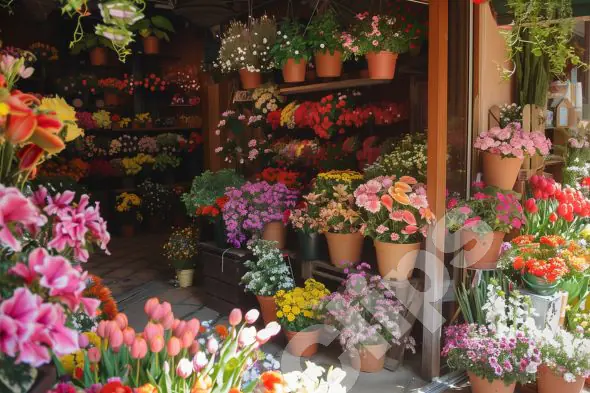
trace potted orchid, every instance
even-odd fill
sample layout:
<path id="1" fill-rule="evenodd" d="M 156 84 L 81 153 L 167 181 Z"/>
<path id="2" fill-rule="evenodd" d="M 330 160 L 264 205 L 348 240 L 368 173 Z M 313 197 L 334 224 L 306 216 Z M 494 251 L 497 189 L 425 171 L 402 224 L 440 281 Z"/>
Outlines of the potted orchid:
<path id="1" fill-rule="evenodd" d="M 470 200 L 459 202 L 454 208 L 447 211 L 446 216 L 446 225 L 451 233 L 460 233 L 466 265 L 464 267 L 471 269 L 495 269 L 501 250 L 502 243 L 505 235 L 513 230 L 522 228 L 525 222 L 523 209 L 518 199 L 518 194 L 511 191 L 503 191 L 494 187 L 487 187 L 482 183 L 475 183 L 473 196 Z"/>
<path id="2" fill-rule="evenodd" d="M 425 188 L 417 183 L 413 177 L 403 176 L 398 179 L 394 176 L 388 177 L 382 176 L 371 180 L 359 186 L 354 193 L 356 206 L 360 208 L 363 225 L 360 230 L 364 235 L 372 238 L 377 252 L 377 260 L 380 273 L 383 277 L 398 280 L 404 280 L 411 277 L 419 251 L 422 239 L 426 236 L 427 226 L 434 221 L 434 215 L 430 209 L 427 201 Z"/>
<path id="3" fill-rule="evenodd" d="M 369 75 L 370 79 L 393 79 L 398 55 L 409 51 L 410 37 L 402 28 L 396 18 L 386 15 L 371 15 L 367 12 L 356 14 L 356 23 L 352 26 L 350 34 L 344 33 L 344 48 L 350 52 L 353 56 L 360 56 L 365 55 L 368 63 Z"/>
<path id="4" fill-rule="evenodd" d="M 364 372 L 378 372 L 383 369 L 386 351 L 392 345 L 413 350 L 415 343 L 413 338 L 402 331 L 402 313 L 405 307 L 395 297 L 393 289 L 388 286 L 388 280 L 382 280 L 380 276 L 370 274 L 370 265 L 362 263 L 355 268 L 348 271 L 347 276 L 342 284 L 343 290 L 331 294 L 323 299 L 319 307 L 323 316 L 325 324 L 338 330 L 340 343 L 345 351 L 353 358 L 353 365 Z M 361 364 L 354 364 L 357 357 Z"/>
<path id="5" fill-rule="evenodd" d="M 271 185 L 266 182 L 261 182 L 248 182 L 238 188 L 232 187 L 227 189 L 225 195 L 228 199 L 223 207 L 222 212 L 228 239 L 228 243 L 236 247 L 243 245 L 248 238 L 248 234 L 268 240 L 277 241 L 279 248 L 285 248 L 286 234 L 284 223 L 285 219 L 285 212 L 295 206 L 299 194 L 297 190 L 290 189 L 281 183 Z"/>
<path id="6" fill-rule="evenodd" d="M 362 181 L 363 177 L 359 172 L 346 170 L 342 171 L 335 170 L 326 172 L 318 173 L 312 193 L 308 195 L 308 200 L 312 199 L 319 207 L 319 231 L 326 235 L 331 262 L 336 266 L 341 266 L 358 263 L 361 257 L 363 242 L 363 237 L 360 231 L 362 222 L 358 212 L 355 208 L 353 192 Z"/>
<path id="7" fill-rule="evenodd" d="M 481 133 L 474 143 L 474 147 L 482 153 L 484 181 L 488 184 L 506 190 L 511 190 L 517 178 L 525 156 L 533 156 L 535 155 L 548 156 L 551 146 L 551 142 L 541 131 L 529 132 L 525 132 L 522 128 L 520 123 L 512 123 L 503 128 L 495 127 Z"/>
<path id="8" fill-rule="evenodd" d="M 282 69 L 283 78 L 286 83 L 291 83 L 302 82 L 305 80 L 306 66 L 311 57 L 308 43 L 303 34 L 304 28 L 301 24 L 294 20 L 288 19 L 281 23 L 277 35 L 276 42 L 269 52 L 274 59 L 276 68 Z"/>
<path id="9" fill-rule="evenodd" d="M 314 16 L 307 29 L 307 39 L 311 48 L 314 53 L 315 69 L 318 77 L 340 77 L 342 70 L 342 64 L 348 56 L 349 52 L 344 50 L 343 46 L 342 29 L 337 15 L 334 10 L 329 9 Z"/>

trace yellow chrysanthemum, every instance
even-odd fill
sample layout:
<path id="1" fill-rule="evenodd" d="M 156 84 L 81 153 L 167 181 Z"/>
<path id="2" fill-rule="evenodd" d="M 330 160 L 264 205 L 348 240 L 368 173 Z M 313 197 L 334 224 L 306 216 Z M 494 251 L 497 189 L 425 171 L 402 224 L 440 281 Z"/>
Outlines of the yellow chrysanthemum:
<path id="1" fill-rule="evenodd" d="M 287 319 L 289 322 L 293 322 L 295 319 L 295 315 L 294 315 L 291 313 L 290 312 L 287 316 Z"/>
<path id="2" fill-rule="evenodd" d="M 282 311 L 277 311 L 276 317 L 277 316 L 279 318 L 283 318 L 284 314 Z"/>
<path id="3" fill-rule="evenodd" d="M 295 307 L 292 307 L 292 313 L 297 316 L 298 315 L 301 313 L 301 309 L 297 306 L 293 306 Z"/>
<path id="4" fill-rule="evenodd" d="M 288 305 L 284 305 L 282 309 L 284 313 L 287 313 L 291 312 L 291 306 L 287 304 Z"/>
<path id="5" fill-rule="evenodd" d="M 70 142 L 83 135 L 84 131 L 77 125 L 76 111 L 62 98 L 57 96 L 54 98 L 43 98 L 39 107 L 41 110 L 55 113 L 57 117 L 67 128 L 65 139 L 65 142 Z"/>
<path id="6" fill-rule="evenodd" d="M 84 333 L 83 333 L 88 339 L 89 342 L 92 347 L 97 347 L 97 348 L 101 346 L 101 339 L 96 333 L 92 332 L 86 332 Z"/>
<path id="7" fill-rule="evenodd" d="M 60 360 L 64 369 L 64 371 L 68 374 L 72 374 L 74 370 L 75 366 L 75 358 L 73 354 L 69 354 L 71 355 L 66 355 L 60 358 Z"/>

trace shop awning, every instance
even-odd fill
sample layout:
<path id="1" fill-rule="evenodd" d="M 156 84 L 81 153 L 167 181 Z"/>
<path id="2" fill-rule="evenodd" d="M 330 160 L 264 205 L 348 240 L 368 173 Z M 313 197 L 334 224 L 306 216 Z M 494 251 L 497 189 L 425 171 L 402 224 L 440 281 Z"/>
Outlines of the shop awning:
<path id="1" fill-rule="evenodd" d="M 493 9 L 497 16 L 497 23 L 500 25 L 504 25 L 512 23 L 512 17 L 506 4 L 508 2 L 505 0 L 491 0 L 492 5 Z M 590 17 L 590 0 L 572 0 L 573 13 L 574 17 Z"/>

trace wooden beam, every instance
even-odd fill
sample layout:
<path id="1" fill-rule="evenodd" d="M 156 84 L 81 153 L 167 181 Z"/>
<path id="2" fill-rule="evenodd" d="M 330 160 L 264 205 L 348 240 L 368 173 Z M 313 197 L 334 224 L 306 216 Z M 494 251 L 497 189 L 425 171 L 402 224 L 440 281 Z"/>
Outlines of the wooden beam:
<path id="1" fill-rule="evenodd" d="M 214 151 L 217 146 L 220 146 L 221 138 L 214 132 L 220 119 L 220 84 L 211 84 L 206 86 L 205 87 L 206 91 L 204 95 L 203 126 L 202 125 L 204 140 L 204 158 L 205 168 L 214 171 L 221 169 L 221 159 Z"/>
<path id="2" fill-rule="evenodd" d="M 431 0 L 429 7 L 429 18 L 428 89 L 428 149 L 427 172 L 427 190 L 429 203 L 439 223 L 443 218 L 445 213 L 447 158 L 447 112 L 448 86 L 448 0 Z M 422 374 L 424 378 L 431 379 L 440 375 L 440 350 L 441 332 L 440 328 L 431 329 L 432 325 L 439 327 L 442 322 L 442 291 L 444 280 L 444 250 L 438 250 L 434 244 L 444 244 L 445 229 L 444 225 L 438 225 L 430 231 L 430 238 L 427 242 L 427 257 L 425 266 L 426 278 L 426 287 L 431 289 L 425 293 L 424 298 L 422 364 Z"/>

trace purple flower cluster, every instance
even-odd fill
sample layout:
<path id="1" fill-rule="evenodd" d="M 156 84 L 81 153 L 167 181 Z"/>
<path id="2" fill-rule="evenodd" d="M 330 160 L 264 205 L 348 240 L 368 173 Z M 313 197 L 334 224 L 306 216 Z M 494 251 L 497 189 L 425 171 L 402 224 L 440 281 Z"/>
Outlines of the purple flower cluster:
<path id="1" fill-rule="evenodd" d="M 229 198 L 222 211 L 225 224 L 228 243 L 239 248 L 248 238 L 247 234 L 258 234 L 262 232 L 264 225 L 273 221 L 284 221 L 286 211 L 295 206 L 300 193 L 296 190 L 290 189 L 281 183 L 270 185 L 266 182 L 248 182 L 239 188 L 228 188 L 225 195 Z"/>
<path id="2" fill-rule="evenodd" d="M 453 368 L 474 372 L 477 376 L 491 380 L 503 380 L 507 384 L 516 381 L 523 383 L 533 379 L 541 362 L 541 354 L 534 340 L 525 336 L 524 332 L 516 332 L 514 336 L 500 336 L 486 327 L 473 324 L 451 325 L 445 331 L 446 342 L 441 355 L 448 358 L 449 365 Z"/>

